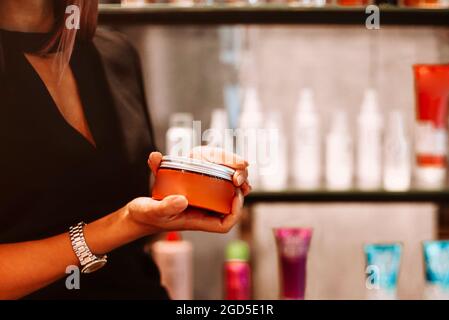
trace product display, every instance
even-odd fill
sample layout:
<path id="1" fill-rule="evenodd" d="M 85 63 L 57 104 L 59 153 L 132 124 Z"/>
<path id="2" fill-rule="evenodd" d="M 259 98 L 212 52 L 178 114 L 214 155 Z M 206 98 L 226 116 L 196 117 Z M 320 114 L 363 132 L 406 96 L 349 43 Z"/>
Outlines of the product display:
<path id="1" fill-rule="evenodd" d="M 397 287 L 400 268 L 400 264 L 402 252 L 402 244 L 398 243 L 392 243 L 390 244 L 371 244 L 365 245 L 364 250 L 366 261 L 366 276 L 367 274 L 366 284 L 368 295 L 368 299 L 373 299 L 388 300 L 397 299 Z"/>
<path id="2" fill-rule="evenodd" d="M 420 188 L 435 189 L 440 189 L 446 184 L 447 164 L 447 123 L 449 88 L 449 65 L 415 65 L 414 67 L 416 98 L 416 126 L 415 130 L 416 140 L 416 165 L 415 176 L 417 184 Z"/>
<path id="3" fill-rule="evenodd" d="M 449 300 L 449 241 L 427 241 L 423 243 L 423 253 L 425 266 L 426 282 L 426 288 L 424 298 L 429 299 L 440 299 Z"/>
<path id="4" fill-rule="evenodd" d="M 373 190 L 380 189 L 382 184 L 382 117 L 379 111 L 377 92 L 373 88 L 365 91 L 364 99 L 358 119 L 357 124 L 357 167 L 356 172 L 358 188 L 362 190 Z"/>
<path id="5" fill-rule="evenodd" d="M 330 190 L 339 190 L 339 191 L 351 189 L 353 184 L 353 177 L 354 171 L 353 167 L 354 162 L 353 145 L 352 136 L 350 132 L 347 117 L 347 115 L 343 110 L 337 111 L 332 119 L 331 127 L 329 133 L 326 138 L 326 187 Z"/>
<path id="6" fill-rule="evenodd" d="M 321 147 L 320 124 L 319 116 L 315 109 L 314 103 L 313 92 L 311 89 L 303 89 L 300 94 L 294 125 L 293 124 L 294 132 L 293 142 L 294 146 L 294 162 L 295 168 L 294 172 L 295 186 L 300 189 L 315 189 L 319 188 L 321 180 L 321 170 L 322 166 L 321 159 Z"/>
<path id="7" fill-rule="evenodd" d="M 162 161 L 156 177 L 152 192 L 152 197 L 157 200 L 161 200 L 170 195 L 184 195 L 187 199 L 190 206 L 196 207 L 222 214 L 228 214 L 231 212 L 232 204 L 236 191 L 232 180 L 235 170 L 222 165 L 215 164 L 210 162 L 188 158 L 165 156 Z"/>
<path id="8" fill-rule="evenodd" d="M 155 242 L 152 246 L 152 254 L 161 274 L 161 283 L 167 290 L 171 299 L 176 300 L 189 300 L 193 299 L 193 249 L 190 242 L 182 240 L 180 234 L 175 232 L 168 233 L 165 240 Z"/>
<path id="9" fill-rule="evenodd" d="M 166 153 L 167 155 L 184 157 L 188 156 L 194 145 L 193 115 L 189 113 L 174 113 L 170 118 L 170 127 L 166 135 Z"/>
<path id="10" fill-rule="evenodd" d="M 385 136 L 384 151 L 384 174 L 383 178 L 384 184 L 384 189 L 388 191 L 406 191 L 410 189 L 411 181 L 411 159 L 410 146 L 405 129 L 405 124 L 402 115 L 399 111 L 394 111 L 389 114 Z"/>
<path id="11" fill-rule="evenodd" d="M 305 299 L 306 283 L 307 258 L 312 236 L 312 229 L 308 228 L 278 228 L 274 230 L 277 247 L 279 260 L 280 286 L 280 298 L 286 300 L 301 300 Z"/>
<path id="12" fill-rule="evenodd" d="M 255 88 L 248 88 L 246 92 L 243 105 L 243 109 L 240 116 L 239 123 L 239 127 L 237 131 L 237 140 L 236 145 L 237 153 L 248 161 L 250 165 L 248 169 L 249 171 L 249 178 L 253 187 L 256 189 L 260 187 L 260 173 L 258 163 L 258 132 L 263 126 L 263 116 L 257 91 Z"/>
<path id="13" fill-rule="evenodd" d="M 225 300 L 251 300 L 251 269 L 249 263 L 249 247 L 247 243 L 243 241 L 233 241 L 226 247 L 226 261 L 224 267 L 224 278 Z"/>

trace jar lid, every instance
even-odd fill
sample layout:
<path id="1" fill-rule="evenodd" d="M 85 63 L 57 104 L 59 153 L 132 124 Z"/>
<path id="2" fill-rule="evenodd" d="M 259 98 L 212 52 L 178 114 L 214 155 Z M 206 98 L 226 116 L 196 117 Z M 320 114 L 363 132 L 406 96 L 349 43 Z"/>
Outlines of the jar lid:
<path id="1" fill-rule="evenodd" d="M 186 157 L 164 156 L 161 163 L 160 168 L 173 169 L 184 170 L 196 173 L 198 173 L 224 179 L 232 182 L 233 175 L 235 174 L 235 170 L 226 166 L 217 164 L 207 161 L 199 160 Z"/>

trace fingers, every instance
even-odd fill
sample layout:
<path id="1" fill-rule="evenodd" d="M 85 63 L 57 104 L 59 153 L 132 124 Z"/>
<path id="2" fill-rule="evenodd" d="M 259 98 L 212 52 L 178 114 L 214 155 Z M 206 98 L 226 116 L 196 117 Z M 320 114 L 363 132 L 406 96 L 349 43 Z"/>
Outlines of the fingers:
<path id="1" fill-rule="evenodd" d="M 233 153 L 227 152 L 220 148 L 210 147 L 204 146 L 200 146 L 194 148 L 191 152 L 191 157 L 196 159 L 200 159 L 204 160 L 218 164 L 222 164 L 237 170 L 243 170 L 248 167 L 248 163 L 244 159 L 237 155 Z"/>
<path id="2" fill-rule="evenodd" d="M 159 152 L 154 152 L 152 153 L 151 153 L 148 160 L 148 164 L 154 176 L 157 172 L 163 157 L 161 153 Z"/>
<path id="3" fill-rule="evenodd" d="M 251 193 L 252 189 L 251 185 L 248 184 L 250 183 L 245 182 L 241 187 L 242 192 L 244 197 L 245 197 Z"/>
<path id="4" fill-rule="evenodd" d="M 183 215 L 183 222 L 181 227 L 183 230 L 196 231 L 213 232 L 217 233 L 220 228 L 222 223 L 221 218 L 215 215 L 210 214 L 206 211 L 201 209 L 193 208 L 189 208 Z"/>
<path id="5" fill-rule="evenodd" d="M 246 170 L 237 170 L 234 175 L 233 178 L 233 182 L 236 187 L 240 187 L 247 181 L 248 177 L 248 171 Z"/>
<path id="6" fill-rule="evenodd" d="M 231 214 L 227 215 L 223 220 L 222 224 L 222 228 L 226 231 L 224 232 L 229 232 L 235 224 L 237 224 L 240 220 L 242 218 L 243 212 L 244 197 L 242 191 L 238 188 L 236 196 L 233 201 Z"/>
<path id="7" fill-rule="evenodd" d="M 243 195 L 241 191 L 237 189 L 237 194 L 233 201 L 231 214 L 227 215 L 223 218 L 221 218 L 215 215 L 208 214 L 206 211 L 198 209 L 190 208 L 183 214 L 184 220 L 183 227 L 182 225 L 183 230 L 188 230 L 209 232 L 216 233 L 225 233 L 229 232 L 240 219 L 242 214 L 243 201 Z"/>

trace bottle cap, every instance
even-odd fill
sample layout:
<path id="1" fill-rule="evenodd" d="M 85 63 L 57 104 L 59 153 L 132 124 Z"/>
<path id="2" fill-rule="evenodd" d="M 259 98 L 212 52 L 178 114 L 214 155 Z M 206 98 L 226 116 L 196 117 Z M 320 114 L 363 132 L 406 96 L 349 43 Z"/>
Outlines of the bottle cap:
<path id="1" fill-rule="evenodd" d="M 166 241 L 173 242 L 181 241 L 182 239 L 181 235 L 179 234 L 181 233 L 175 232 L 169 232 L 166 236 Z"/>
<path id="2" fill-rule="evenodd" d="M 245 241 L 237 240 L 238 241 L 233 241 L 227 246 L 226 251 L 226 260 L 228 261 L 232 260 L 245 261 L 249 261 L 250 252 L 249 251 L 249 247 L 247 243 Z"/>

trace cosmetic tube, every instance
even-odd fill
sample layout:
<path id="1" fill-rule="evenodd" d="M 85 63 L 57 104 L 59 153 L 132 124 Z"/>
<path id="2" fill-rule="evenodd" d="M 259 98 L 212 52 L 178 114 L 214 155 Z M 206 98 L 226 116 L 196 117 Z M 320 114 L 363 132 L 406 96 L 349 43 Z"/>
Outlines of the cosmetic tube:
<path id="1" fill-rule="evenodd" d="M 398 243 L 393 243 L 389 244 L 371 244 L 365 245 L 364 249 L 366 260 L 366 279 L 367 297 L 371 300 L 393 300 L 397 299 L 397 288 L 402 250 L 402 244 Z"/>
<path id="2" fill-rule="evenodd" d="M 307 258 L 312 236 L 312 229 L 308 228 L 274 228 L 274 233 L 276 240 L 278 253 L 280 286 L 280 298 L 284 300 L 305 300 L 306 280 Z"/>
<path id="3" fill-rule="evenodd" d="M 415 175 L 417 186 L 426 189 L 440 189 L 445 185 L 447 168 L 447 114 L 449 91 L 449 65 L 414 65 L 416 101 L 416 166 Z"/>
<path id="4" fill-rule="evenodd" d="M 424 296 L 425 299 L 434 300 L 449 300 L 449 240 L 444 241 L 427 241 L 423 243 L 423 254 L 425 266 L 426 282 L 426 286 Z"/>

